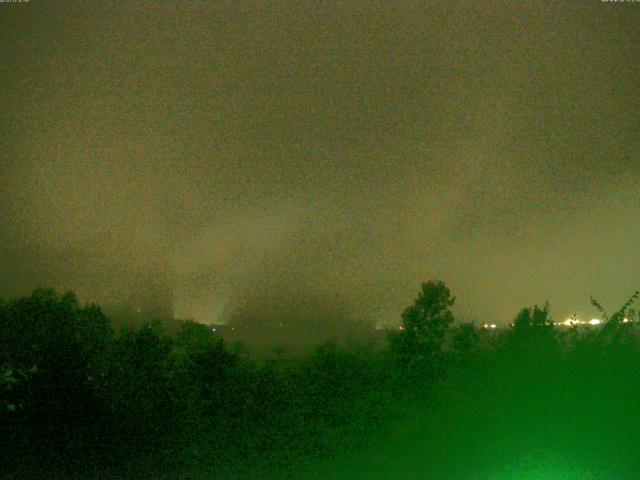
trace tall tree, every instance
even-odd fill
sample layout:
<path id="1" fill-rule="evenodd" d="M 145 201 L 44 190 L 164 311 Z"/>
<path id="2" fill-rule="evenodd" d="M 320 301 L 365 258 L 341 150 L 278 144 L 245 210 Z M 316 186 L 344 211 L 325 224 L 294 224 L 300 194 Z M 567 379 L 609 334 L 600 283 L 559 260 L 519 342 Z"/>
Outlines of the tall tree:
<path id="1" fill-rule="evenodd" d="M 402 313 L 402 329 L 390 337 L 391 348 L 398 356 L 401 362 L 406 366 L 430 370 L 438 369 L 441 365 L 443 356 L 443 348 L 449 328 L 454 321 L 454 317 L 450 309 L 455 303 L 455 297 L 451 297 L 451 292 L 442 281 L 430 281 L 422 284 L 418 297 L 411 306 Z"/>

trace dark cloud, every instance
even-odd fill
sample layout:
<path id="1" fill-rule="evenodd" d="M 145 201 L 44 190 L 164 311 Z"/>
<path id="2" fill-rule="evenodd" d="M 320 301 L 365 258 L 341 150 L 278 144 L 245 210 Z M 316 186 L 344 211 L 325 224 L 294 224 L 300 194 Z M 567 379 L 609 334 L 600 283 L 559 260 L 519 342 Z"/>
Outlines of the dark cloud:
<path id="1" fill-rule="evenodd" d="M 522 306 L 549 299 L 558 317 L 574 311 L 587 314 L 590 292 L 614 305 L 638 287 L 638 182 L 639 98 L 636 85 L 639 58 L 638 7 L 597 2 L 525 5 L 520 2 L 277 2 L 194 2 L 156 5 L 136 2 L 88 4 L 28 2 L 1 6 L 2 79 L 1 241 L 0 294 L 11 297 L 41 284 L 77 290 L 82 298 L 111 303 L 138 290 L 171 288 L 176 314 L 211 322 L 246 315 L 311 319 L 320 316 L 384 319 L 397 316 L 423 280 L 442 277 L 459 297 L 459 312 L 466 317 L 508 319 Z"/>

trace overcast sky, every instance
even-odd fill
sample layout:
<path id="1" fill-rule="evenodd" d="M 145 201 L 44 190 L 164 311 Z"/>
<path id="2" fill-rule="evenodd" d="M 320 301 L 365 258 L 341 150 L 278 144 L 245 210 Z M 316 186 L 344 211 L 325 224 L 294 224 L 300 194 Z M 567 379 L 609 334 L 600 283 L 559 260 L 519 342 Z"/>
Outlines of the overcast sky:
<path id="1" fill-rule="evenodd" d="M 467 320 L 508 322 L 521 307 L 549 301 L 556 319 L 571 313 L 591 316 L 590 293 L 613 310 L 640 287 L 640 4 L 614 4 L 591 0 L 579 2 L 410 2 L 406 1 L 272 2 L 68 2 L 0 3 L 0 62 L 0 296 L 10 298 L 42 285 L 75 290 L 82 300 L 111 304 L 137 297 L 142 292 L 172 296 L 175 315 L 215 323 L 245 315 L 269 321 L 278 318 L 300 322 L 319 317 L 398 320 L 401 310 L 414 300 L 422 280 L 443 279 L 457 297 L 456 313 Z"/>

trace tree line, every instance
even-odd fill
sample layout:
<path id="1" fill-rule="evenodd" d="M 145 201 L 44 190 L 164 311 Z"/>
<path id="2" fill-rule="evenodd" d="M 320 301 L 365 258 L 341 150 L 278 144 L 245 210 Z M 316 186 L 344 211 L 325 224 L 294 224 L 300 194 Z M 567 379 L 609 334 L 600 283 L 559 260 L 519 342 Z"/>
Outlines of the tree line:
<path id="1" fill-rule="evenodd" d="M 608 321 L 599 329 L 557 328 L 551 320 L 548 305 L 522 309 L 514 319 L 513 328 L 498 333 L 484 330 L 471 323 L 456 324 L 452 309 L 456 300 L 442 281 L 424 282 L 414 303 L 401 313 L 402 329 L 389 333 L 385 348 L 362 345 L 343 347 L 332 341 L 318 346 L 311 355 L 299 358 L 256 359 L 220 338 L 205 325 L 183 321 L 177 332 L 166 332 L 158 322 L 116 331 L 108 318 L 97 305 L 81 305 L 73 293 L 59 294 L 50 289 L 37 289 L 30 296 L 0 303 L 0 470 L 8 478 L 118 478 L 277 478 L 303 477 L 304 470 L 335 457 L 362 459 L 381 445 L 400 456 L 417 449 L 425 454 L 408 462 L 418 472 L 449 468 L 462 478 L 484 460 L 479 438 L 509 449 L 545 448 L 545 442 L 556 441 L 554 448 L 568 448 L 575 440 L 591 455 L 604 455 L 601 442 L 608 441 L 617 450 L 605 450 L 611 457 L 629 449 L 640 421 L 635 409 L 640 399 L 640 345 L 634 322 L 622 323 L 638 293 L 611 316 L 595 301 Z M 456 455 L 460 450 L 467 452 L 462 463 Z"/>

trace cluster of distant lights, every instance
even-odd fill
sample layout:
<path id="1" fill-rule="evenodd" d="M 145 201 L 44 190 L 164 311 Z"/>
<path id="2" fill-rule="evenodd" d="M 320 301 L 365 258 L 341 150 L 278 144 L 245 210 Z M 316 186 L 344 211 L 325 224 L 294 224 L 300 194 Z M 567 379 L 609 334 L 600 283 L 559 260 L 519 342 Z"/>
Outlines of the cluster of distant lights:
<path id="1" fill-rule="evenodd" d="M 603 324 L 603 320 L 596 318 L 589 320 L 581 320 L 574 317 L 570 317 L 562 322 L 547 322 L 546 325 L 553 326 L 563 326 L 567 327 L 586 326 L 599 326 Z M 492 324 L 484 323 L 480 325 L 482 329 L 493 330 L 497 328 L 497 325 L 493 323 Z M 634 321 L 626 317 L 622 321 L 623 324 L 632 323 Z"/>
<path id="2" fill-rule="evenodd" d="M 604 322 L 600 319 L 594 318 L 588 321 L 578 319 L 573 317 L 568 317 L 564 322 L 547 322 L 546 325 L 553 326 L 563 326 L 570 327 L 591 325 L 589 326 L 599 326 Z M 489 330 L 493 330 L 497 329 L 497 324 L 493 323 L 482 323 L 480 326 L 481 329 Z M 625 324 L 634 322 L 633 320 L 626 317 L 621 321 Z M 377 330 L 384 330 L 388 328 L 378 324 L 375 328 Z M 400 325 L 396 328 L 401 331 L 405 329 L 403 325 Z M 215 332 L 220 328 L 212 327 L 210 331 Z M 230 327 L 231 330 L 235 330 L 234 327 Z"/>
<path id="3" fill-rule="evenodd" d="M 595 318 L 588 321 L 584 320 L 581 320 L 574 318 L 569 317 L 564 322 L 560 322 L 559 325 L 568 326 L 568 327 L 582 325 L 589 325 L 596 326 L 602 323 L 601 319 Z M 627 320 L 629 319 L 624 319 Z"/>
<path id="4" fill-rule="evenodd" d="M 588 321 L 582 320 L 573 317 L 569 317 L 563 322 L 556 323 L 556 325 L 569 326 L 589 325 L 596 326 L 600 325 L 604 322 L 600 319 L 594 318 Z M 625 324 L 630 323 L 634 321 L 626 317 L 624 317 L 621 322 Z"/>

